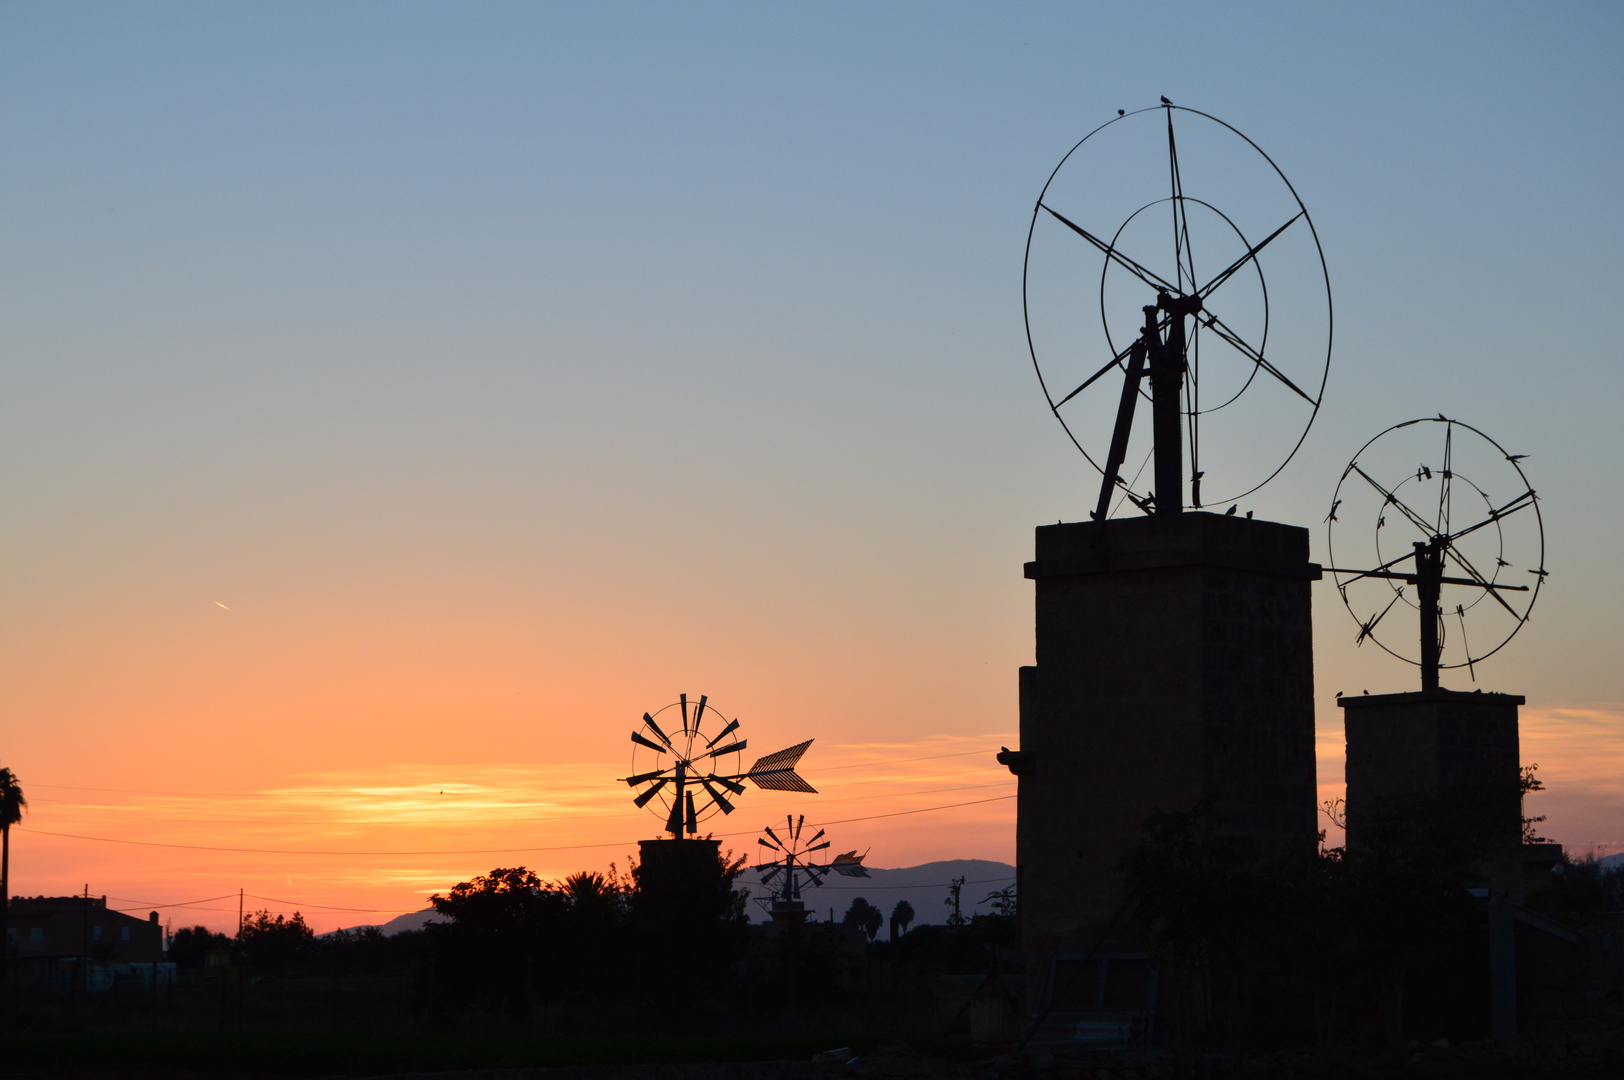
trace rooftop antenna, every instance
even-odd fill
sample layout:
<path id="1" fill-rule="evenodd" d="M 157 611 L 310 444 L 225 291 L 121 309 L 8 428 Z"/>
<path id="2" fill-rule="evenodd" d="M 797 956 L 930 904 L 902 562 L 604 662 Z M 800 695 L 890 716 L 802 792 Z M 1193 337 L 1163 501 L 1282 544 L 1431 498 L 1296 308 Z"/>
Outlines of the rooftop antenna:
<path id="1" fill-rule="evenodd" d="M 1156 516 L 1179 514 L 1185 507 L 1184 447 L 1189 438 L 1189 506 L 1217 503 L 1235 503 L 1275 477 L 1300 447 L 1323 399 L 1331 352 L 1331 295 L 1324 257 L 1308 212 L 1284 174 L 1250 138 L 1215 117 L 1163 99 L 1159 105 L 1120 113 L 1076 143 L 1055 168 L 1034 207 L 1023 273 L 1023 300 L 1029 350 L 1050 409 L 1102 479 L 1092 519 L 1103 521 L 1124 501 Z M 1134 434 L 1134 409 L 1142 396 L 1151 403 L 1150 438 Z M 1227 453 L 1218 467 L 1202 462 L 1204 427 Z M 1097 320 L 1084 309 L 1096 276 L 1100 303 Z M 1254 451 L 1265 444 L 1288 447 L 1283 459 Z M 1154 456 L 1153 487 L 1140 486 L 1141 475 Z M 1125 466 L 1143 458 L 1137 472 L 1124 478 Z"/>

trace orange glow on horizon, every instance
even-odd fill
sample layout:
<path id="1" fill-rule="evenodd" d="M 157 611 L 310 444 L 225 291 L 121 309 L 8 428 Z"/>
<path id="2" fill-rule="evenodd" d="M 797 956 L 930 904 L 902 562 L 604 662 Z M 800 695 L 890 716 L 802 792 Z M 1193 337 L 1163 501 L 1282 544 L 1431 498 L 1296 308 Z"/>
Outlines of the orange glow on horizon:
<path id="1" fill-rule="evenodd" d="M 525 865 L 549 879 L 634 858 L 638 839 L 659 836 L 660 821 L 633 807 L 612 763 L 435 766 L 402 764 L 311 775 L 291 784 L 254 791 L 99 789 L 40 783 L 29 786 L 31 812 L 14 836 L 13 867 L 17 894 L 75 892 L 88 875 L 93 894 L 108 893 L 110 905 L 133 910 L 246 892 L 248 909 L 299 910 L 319 930 L 379 921 L 426 906 L 427 896 L 499 865 Z M 870 851 L 870 865 L 905 865 L 941 858 L 1013 859 L 1014 778 L 991 758 L 1010 733 L 939 737 L 908 743 L 814 745 L 803 765 L 821 794 L 804 796 L 751 789 L 731 816 L 717 816 L 701 825 L 736 853 L 752 858 L 761 827 L 790 812 L 828 826 L 838 846 Z M 217 901 L 159 911 L 179 926 L 197 922 L 229 930 L 235 923 L 236 905 Z"/>

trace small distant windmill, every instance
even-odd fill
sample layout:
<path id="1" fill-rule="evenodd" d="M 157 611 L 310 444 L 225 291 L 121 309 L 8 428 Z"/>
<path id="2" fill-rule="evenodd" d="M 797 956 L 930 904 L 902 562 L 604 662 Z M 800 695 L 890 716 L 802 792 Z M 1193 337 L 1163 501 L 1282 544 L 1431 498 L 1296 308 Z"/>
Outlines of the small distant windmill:
<path id="1" fill-rule="evenodd" d="M 768 861 L 759 862 L 756 868 L 762 884 L 772 886 L 772 891 L 765 897 L 757 898 L 757 902 L 778 921 L 801 921 L 805 913 L 800 893 L 803 885 L 821 886 L 824 878 L 832 873 L 850 877 L 869 877 L 868 869 L 861 864 L 864 857 L 854 850 L 837 855 L 826 861 L 819 859 L 816 854 L 831 848 L 832 841 L 817 842 L 826 834 L 822 828 L 802 843 L 805 816 L 787 815 L 784 837 L 769 827 L 764 828 L 765 836 L 758 839 L 758 845 L 771 851 L 773 855 L 757 852 Z"/>
<path id="2" fill-rule="evenodd" d="M 641 809 L 658 800 L 658 809 L 673 840 L 697 834 L 699 822 L 717 813 L 730 814 L 736 808 L 728 797 L 744 794 L 744 780 L 762 789 L 817 793 L 794 769 L 813 739 L 760 758 L 746 770 L 741 767 L 747 740 L 738 736 L 740 720 L 727 720 L 708 703 L 708 697 L 702 694 L 690 713 L 688 695 L 680 694 L 678 702 L 643 716 L 643 727 L 633 730 L 633 774 L 623 779 L 630 787 L 642 789 L 633 801 Z M 721 725 L 714 735 L 707 736 L 702 728 L 707 721 Z M 665 726 L 677 728 L 669 735 Z M 671 722 L 680 718 L 680 728 Z"/>

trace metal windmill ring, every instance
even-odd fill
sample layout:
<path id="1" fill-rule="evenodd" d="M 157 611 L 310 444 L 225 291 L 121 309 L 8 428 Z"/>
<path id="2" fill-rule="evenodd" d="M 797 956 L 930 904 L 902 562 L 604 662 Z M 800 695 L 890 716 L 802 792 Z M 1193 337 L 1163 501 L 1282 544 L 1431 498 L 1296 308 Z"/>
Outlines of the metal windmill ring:
<path id="1" fill-rule="evenodd" d="M 1436 687 L 1438 669 L 1467 668 L 1475 679 L 1475 665 L 1503 648 L 1527 622 L 1546 577 L 1543 523 L 1537 496 L 1521 466 L 1524 455 L 1511 453 L 1479 429 L 1442 415 L 1395 424 L 1367 442 L 1342 473 L 1326 520 L 1331 567 L 1326 567 L 1358 628 L 1356 642 L 1372 641 L 1392 656 L 1423 668 L 1423 688 Z M 1389 614 L 1407 608 L 1420 619 L 1419 647 L 1399 644 L 1409 636 Z M 1345 535 L 1338 555 L 1338 523 L 1354 523 L 1352 546 Z"/>
<path id="2" fill-rule="evenodd" d="M 1234 501 L 1257 490 L 1281 471 L 1301 446 L 1323 400 L 1331 353 L 1332 313 L 1328 271 L 1312 219 L 1283 171 L 1252 140 L 1220 119 L 1164 101 L 1161 105 L 1122 114 L 1080 139 L 1054 168 L 1034 207 L 1023 266 L 1023 310 L 1031 358 L 1050 408 L 1074 444 L 1124 500 L 1147 510 L 1172 498 L 1170 492 L 1149 492 L 1138 483 L 1153 453 L 1143 432 L 1131 434 L 1131 395 L 1148 399 L 1131 358 L 1137 340 L 1166 331 L 1168 346 L 1183 349 L 1180 411 L 1189 444 L 1189 504 L 1213 503 Z M 1083 311 L 1082 290 L 1093 289 L 1097 273 L 1098 323 Z M 1203 421 L 1223 463 L 1202 461 Z M 1200 163 L 1203 176 L 1186 190 L 1185 166 Z M 1119 391 L 1124 398 L 1114 431 L 1110 419 Z M 1144 201 L 1152 182 L 1168 194 Z M 1281 270 L 1265 280 L 1265 261 Z M 1107 374 L 1126 374 L 1128 389 Z"/>

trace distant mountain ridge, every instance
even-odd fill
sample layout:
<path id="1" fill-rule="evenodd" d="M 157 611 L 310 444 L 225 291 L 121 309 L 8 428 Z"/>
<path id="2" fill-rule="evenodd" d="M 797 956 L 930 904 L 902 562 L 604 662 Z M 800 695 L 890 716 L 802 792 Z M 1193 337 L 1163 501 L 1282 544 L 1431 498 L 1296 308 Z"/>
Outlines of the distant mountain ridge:
<path id="1" fill-rule="evenodd" d="M 905 868 L 869 868 L 869 879 L 829 876 L 822 887 L 808 887 L 803 890 L 803 901 L 818 921 L 828 920 L 832 911 L 837 922 L 856 899 L 861 896 L 888 916 L 900 900 L 907 900 L 914 911 L 913 926 L 945 923 L 951 912 L 947 902 L 951 880 L 960 877 L 967 879 L 961 894 L 961 908 L 965 917 L 989 913 L 990 905 L 984 902 L 988 894 L 1015 883 L 1015 868 L 1010 864 L 986 860 L 967 859 L 938 861 Z M 436 918 L 432 907 L 398 916 L 377 927 L 386 936 L 419 929 Z M 746 907 L 753 923 L 767 922 L 768 916 L 754 898 L 769 895 L 770 890 L 761 885 L 755 868 L 748 868 L 739 880 L 739 886 L 748 889 L 752 898 Z"/>
<path id="2" fill-rule="evenodd" d="M 869 879 L 828 876 L 821 887 L 803 887 L 802 900 L 818 921 L 829 920 L 832 908 L 835 921 L 841 919 L 855 898 L 864 898 L 888 917 L 898 901 L 907 900 L 914 912 L 913 925 L 944 924 L 952 911 L 947 902 L 951 880 L 961 877 L 966 879 L 961 894 L 961 909 L 965 917 L 990 913 L 990 905 L 984 902 L 988 894 L 1015 883 L 1015 868 L 1009 864 L 987 860 L 966 859 L 938 861 L 905 868 L 870 868 Z M 767 922 L 768 916 L 754 898 L 770 894 L 770 887 L 763 887 L 753 867 L 739 879 L 739 886 L 749 889 L 752 898 L 748 906 L 752 922 Z M 882 928 L 882 937 L 889 931 Z"/>

